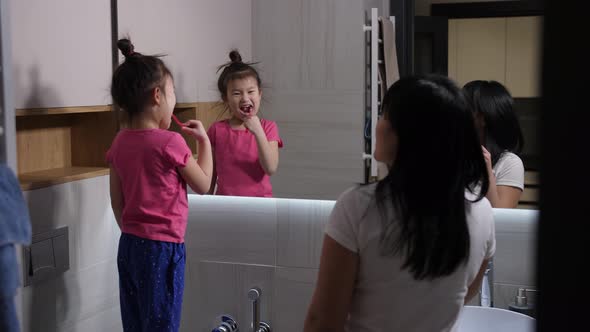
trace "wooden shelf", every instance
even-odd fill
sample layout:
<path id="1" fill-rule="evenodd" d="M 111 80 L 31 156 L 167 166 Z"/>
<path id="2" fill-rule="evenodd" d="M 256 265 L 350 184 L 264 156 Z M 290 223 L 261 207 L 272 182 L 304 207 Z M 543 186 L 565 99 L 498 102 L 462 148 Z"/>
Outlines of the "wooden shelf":
<path id="1" fill-rule="evenodd" d="M 117 113 L 111 111 L 111 105 L 100 106 L 53 108 L 20 110 L 16 120 L 17 155 L 18 161 L 18 174 L 22 190 L 31 190 L 108 174 L 109 170 L 104 156 L 117 132 Z"/>
<path id="2" fill-rule="evenodd" d="M 108 166 L 104 157 L 118 130 L 118 112 L 112 112 L 111 104 L 98 106 L 27 109 L 17 110 L 16 126 L 17 130 L 17 150 L 19 170 L 19 178 L 22 190 L 26 191 L 109 174 Z M 200 119 L 207 129 L 213 122 L 229 116 L 229 112 L 225 112 L 223 103 L 214 102 L 204 103 L 182 103 L 176 105 L 175 112 L 182 122 L 191 119 Z M 196 141 L 184 135 L 195 158 L 198 152 Z M 176 124 L 172 123 L 171 130 L 181 131 Z"/>
<path id="3" fill-rule="evenodd" d="M 182 111 L 186 109 L 197 108 L 198 108 L 200 103 L 177 103 L 175 106 L 175 111 Z"/>
<path id="4" fill-rule="evenodd" d="M 101 176 L 109 174 L 109 168 L 99 167 L 66 167 L 64 168 L 58 168 L 20 174 L 18 176 L 21 184 L 21 188 L 23 191 L 37 189 L 47 187 L 54 185 L 85 179 Z"/>
<path id="5" fill-rule="evenodd" d="M 111 105 L 99 105 L 97 106 L 89 106 L 73 107 L 51 108 L 20 109 L 16 109 L 16 116 L 28 116 L 47 115 L 70 114 L 88 113 L 105 112 L 109 112 L 113 109 Z"/>

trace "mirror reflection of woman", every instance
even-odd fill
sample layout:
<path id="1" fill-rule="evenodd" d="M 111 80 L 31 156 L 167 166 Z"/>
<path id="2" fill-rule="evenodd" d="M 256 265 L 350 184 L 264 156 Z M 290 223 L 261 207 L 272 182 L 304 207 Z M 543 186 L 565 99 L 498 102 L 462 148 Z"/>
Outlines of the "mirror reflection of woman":
<path id="1" fill-rule="evenodd" d="M 474 116 L 488 170 L 490 186 L 486 196 L 494 208 L 516 208 L 524 189 L 524 164 L 518 155 L 522 150 L 524 143 L 522 131 L 513 107 L 513 98 L 503 85 L 495 81 L 487 81 L 477 80 L 468 83 L 462 88 L 471 106 Z"/>

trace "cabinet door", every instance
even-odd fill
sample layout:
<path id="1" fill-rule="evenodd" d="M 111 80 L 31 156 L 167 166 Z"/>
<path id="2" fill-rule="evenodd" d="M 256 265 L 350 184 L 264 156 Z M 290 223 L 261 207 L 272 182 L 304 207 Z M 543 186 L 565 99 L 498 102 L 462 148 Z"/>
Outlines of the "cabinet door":
<path id="1" fill-rule="evenodd" d="M 540 62 L 542 17 L 512 17 L 507 19 L 506 66 L 506 84 L 514 97 L 540 97 Z"/>
<path id="2" fill-rule="evenodd" d="M 506 18 L 480 18 L 476 19 L 453 19 L 449 25 L 449 76 L 457 81 L 460 86 L 472 80 L 495 80 L 503 84 L 505 83 L 506 54 Z"/>
<path id="3" fill-rule="evenodd" d="M 102 105 L 110 103 L 109 88 L 112 70 L 110 27 L 110 1 L 42 0 L 20 0 L 10 2 L 13 75 L 14 107 L 19 108 L 52 108 L 57 107 Z"/>

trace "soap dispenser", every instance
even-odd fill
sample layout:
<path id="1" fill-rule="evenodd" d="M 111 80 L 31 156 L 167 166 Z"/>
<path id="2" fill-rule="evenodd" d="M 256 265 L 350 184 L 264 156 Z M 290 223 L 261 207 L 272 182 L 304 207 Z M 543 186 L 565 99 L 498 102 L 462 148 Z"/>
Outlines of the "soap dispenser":
<path id="1" fill-rule="evenodd" d="M 535 310 L 533 306 L 528 304 L 527 289 L 523 288 L 519 288 L 516 296 L 514 302 L 509 305 L 509 310 L 524 314 L 534 318 L 535 316 Z"/>

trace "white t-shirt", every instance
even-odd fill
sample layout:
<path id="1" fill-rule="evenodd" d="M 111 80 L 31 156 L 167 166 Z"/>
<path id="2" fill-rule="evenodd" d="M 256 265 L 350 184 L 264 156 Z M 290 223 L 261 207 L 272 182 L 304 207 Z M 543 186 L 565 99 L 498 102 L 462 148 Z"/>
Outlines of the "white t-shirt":
<path id="1" fill-rule="evenodd" d="M 524 166 L 522 160 L 518 156 L 513 153 L 509 152 L 504 152 L 494 166 L 493 171 L 496 178 L 496 185 L 510 186 L 518 188 L 524 191 L 524 172 L 525 174 Z"/>
<path id="2" fill-rule="evenodd" d="M 402 331 L 406 332 L 443 331 L 451 331 L 463 305 L 468 286 L 473 282 L 485 258 L 490 258 L 495 250 L 495 239 L 493 218 L 491 205 L 487 199 L 471 204 L 467 204 L 467 217 L 471 241 L 469 259 L 466 265 L 460 265 L 452 275 L 432 280 L 416 281 L 408 270 L 400 270 L 404 260 L 398 256 L 384 257 L 379 254 L 379 237 L 381 229 L 381 215 L 374 200 L 376 183 L 348 190 L 340 196 L 332 212 L 326 230 L 326 234 L 343 246 L 359 255 L 359 267 L 350 311 L 345 330 L 352 332 L 369 332 Z M 474 196 L 467 192 L 466 197 L 473 201 Z M 388 214 L 394 215 L 393 207 Z"/>

